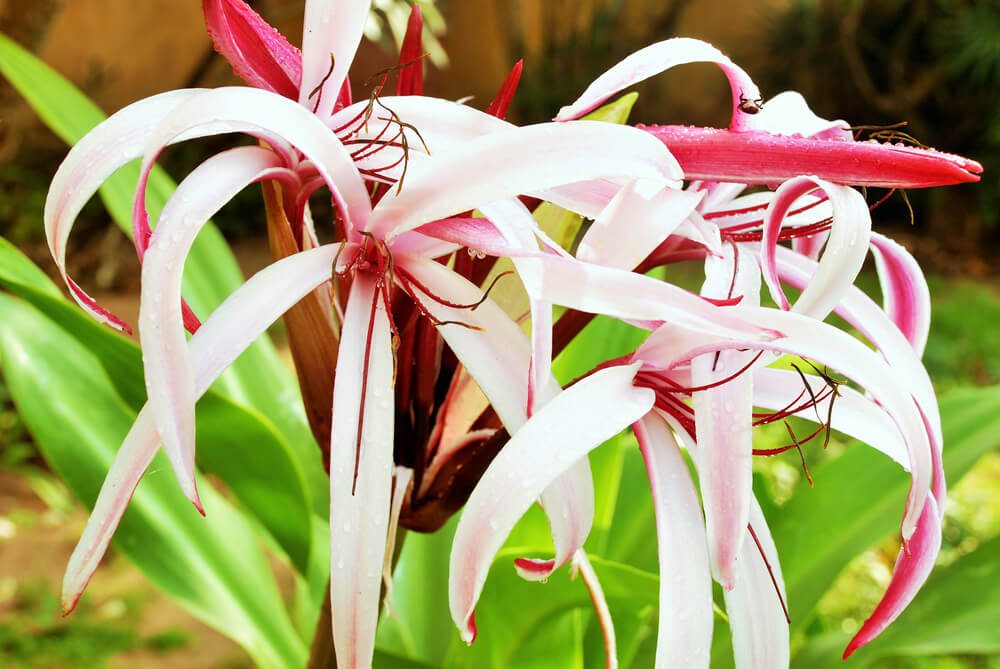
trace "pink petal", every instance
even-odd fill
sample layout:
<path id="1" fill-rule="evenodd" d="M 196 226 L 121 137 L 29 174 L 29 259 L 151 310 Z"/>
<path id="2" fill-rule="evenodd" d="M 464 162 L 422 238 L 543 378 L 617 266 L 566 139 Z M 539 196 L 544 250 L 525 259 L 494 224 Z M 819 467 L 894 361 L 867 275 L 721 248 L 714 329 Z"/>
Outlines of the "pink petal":
<path id="1" fill-rule="evenodd" d="M 217 51 L 225 57 L 236 74 L 252 86 L 274 92 L 287 98 L 296 99 L 302 75 L 302 64 L 300 51 L 293 46 L 274 28 L 242 0 L 203 0 L 203 7 L 207 28 Z"/>
<path id="2" fill-rule="evenodd" d="M 194 373 L 196 396 L 201 396 L 229 365 L 283 313 L 315 288 L 329 280 L 331 265 L 341 245 L 325 246 L 288 257 L 265 268 L 252 277 L 220 305 L 189 342 L 189 353 Z M 62 602 L 65 612 L 73 609 L 107 549 L 113 534 L 138 483 L 156 452 L 159 440 L 152 412 L 148 404 L 140 412 L 117 454 L 99 494 L 84 531 L 70 559 L 63 581 Z"/>
<path id="3" fill-rule="evenodd" d="M 299 103 L 322 118 L 331 115 L 361 40 L 371 5 L 371 0 L 307 0 L 305 9 L 302 56 L 302 79 L 299 95 Z"/>
<path id="4" fill-rule="evenodd" d="M 713 575 L 725 589 L 731 589 L 735 582 L 735 563 L 745 536 L 752 494 L 752 442 L 753 374 L 744 373 L 719 386 L 692 393 L 692 405 L 695 413 L 699 476 L 701 485 L 709 552 Z M 705 265 L 706 279 L 701 295 L 716 298 L 742 296 L 741 305 L 756 306 L 760 301 L 760 274 L 755 259 L 746 252 L 735 254 L 732 247 L 725 247 L 721 257 L 708 257 Z M 731 350 L 696 357 L 691 360 L 691 382 L 698 387 L 722 382 L 753 362 L 753 354 Z"/>
<path id="5" fill-rule="evenodd" d="M 419 3 L 414 3 L 411 8 L 406 30 L 400 51 L 399 64 L 404 67 L 397 72 L 396 94 L 401 96 L 418 95 L 423 95 L 423 67 L 422 58 L 424 54 L 422 46 L 423 18 Z"/>
<path id="6" fill-rule="evenodd" d="M 393 359 L 390 326 L 380 291 L 372 277 L 358 273 L 353 281 L 343 324 L 334 386 L 330 478 L 331 603 L 333 615 L 333 635 L 338 667 L 349 669 L 371 666 L 380 607 L 381 567 L 386 551 L 391 499 L 394 409 L 393 394 Z"/>
<path id="7" fill-rule="evenodd" d="M 633 269 L 682 224 L 693 211 L 703 197 L 703 193 L 694 193 L 677 190 L 661 183 L 636 180 L 621 190 L 615 198 L 589 228 L 581 241 L 576 255 L 581 260 L 595 264 L 629 270 Z"/>
<path id="8" fill-rule="evenodd" d="M 905 248 L 887 237 L 874 233 L 871 239 L 871 247 L 882 288 L 884 310 L 910 343 L 918 357 L 922 356 L 928 336 L 931 314 L 929 289 L 925 278 L 917 262 Z"/>
<path id="9" fill-rule="evenodd" d="M 542 124 L 495 133 L 467 142 L 464 147 L 435 157 L 426 168 L 408 178 L 401 194 L 381 200 L 368 226 L 369 231 L 388 240 L 424 223 L 469 210 L 494 201 L 560 185 L 609 176 L 629 176 L 633 178 L 672 179 L 674 163 L 660 146 L 643 138 L 643 134 L 629 127 L 605 123 L 580 121 L 572 124 Z M 545 152 L 539 153 L 538 146 L 546 146 Z M 450 188 L 440 188 L 441 183 L 448 183 Z"/>
<path id="10" fill-rule="evenodd" d="M 730 127 L 735 130 L 743 129 L 752 115 L 740 110 L 741 100 L 751 102 L 760 98 L 759 90 L 744 70 L 735 64 L 721 52 L 705 42 L 687 38 L 673 38 L 648 46 L 630 55 L 595 80 L 573 104 L 560 110 L 555 120 L 564 121 L 576 119 L 592 110 L 613 95 L 637 83 L 678 65 L 696 62 L 710 62 L 718 64 L 730 82 L 733 102 L 733 114 Z"/>
<path id="11" fill-rule="evenodd" d="M 656 669 L 667 669 L 671 667 L 709 667 L 713 621 L 711 574 L 708 567 L 709 557 L 704 524 L 698 495 L 672 432 L 656 412 L 651 412 L 633 426 L 646 466 L 654 503 L 660 575 L 659 616 L 656 661 Z"/>
<path id="12" fill-rule="evenodd" d="M 735 132 L 728 130 L 679 126 L 639 126 L 665 143 L 681 166 L 686 178 L 754 184 L 773 185 L 807 173 L 835 183 L 888 188 L 920 188 L 978 181 L 983 167 L 974 160 L 938 151 L 895 144 L 883 144 L 876 142 L 847 142 L 837 139 L 808 138 L 777 135 L 761 131 Z"/>
<path id="13" fill-rule="evenodd" d="M 371 209 L 368 193 L 349 153 L 340 142 L 319 119 L 295 103 L 269 92 L 242 87 L 230 87 L 206 91 L 177 106 L 148 136 L 140 178 L 133 205 L 133 225 L 137 229 L 136 242 L 140 252 L 144 251 L 149 227 L 145 204 L 146 183 L 153 163 L 164 146 L 181 138 L 190 138 L 237 132 L 245 132 L 263 137 L 278 153 L 287 153 L 287 144 L 297 148 L 312 162 L 328 186 L 343 217 L 350 238 L 354 238 L 355 230 L 362 229 Z M 292 155 L 285 155 L 286 166 L 294 167 Z"/>
<path id="14" fill-rule="evenodd" d="M 66 273 L 66 245 L 76 217 L 101 184 L 119 168 L 141 155 L 146 143 L 154 128 L 176 107 L 201 91 L 196 89 L 172 91 L 148 98 L 127 106 L 104 121 L 79 141 L 71 150 L 57 171 L 50 186 L 44 209 L 44 225 L 49 248 L 57 268 L 78 304 L 94 318 L 119 330 L 129 330 L 125 323 L 97 305 Z"/>
<path id="15" fill-rule="evenodd" d="M 645 414 L 653 404 L 653 391 L 634 387 L 631 383 L 639 366 L 607 368 L 579 382 L 549 402 L 516 433 L 492 463 L 466 505 L 455 534 L 451 557 L 450 605 L 452 616 L 466 642 L 471 643 L 476 633 L 471 621 L 475 604 L 481 592 L 492 560 L 516 523 L 540 495 L 560 474 L 590 451 Z"/>
<path id="16" fill-rule="evenodd" d="M 509 107 L 515 94 L 521 77 L 523 66 L 523 60 L 518 60 L 514 66 L 495 97 L 487 108 L 486 113 L 501 119 L 505 118 Z"/>
<path id="17" fill-rule="evenodd" d="M 585 552 L 581 549 L 574 554 L 573 561 L 573 571 L 580 575 L 590 595 L 605 644 L 606 669 L 617 669 L 618 665 L 617 652 L 617 643 L 611 613 L 597 575 L 593 569 Z"/>
<path id="18" fill-rule="evenodd" d="M 142 272 L 142 297 L 139 318 L 145 377 L 151 408 L 163 443 L 185 495 L 198 505 L 194 474 L 194 415 L 195 395 L 194 378 L 185 340 L 180 298 L 184 261 L 200 230 L 221 207 L 245 187 L 280 164 L 279 156 L 266 149 L 257 147 L 240 147 L 210 158 L 191 173 L 179 186 L 164 208 L 150 242 Z"/>
<path id="19" fill-rule="evenodd" d="M 850 188 L 829 183 L 814 177 L 797 177 L 786 182 L 777 189 L 764 217 L 761 267 L 772 298 L 783 309 L 790 309 L 789 304 L 778 279 L 775 258 L 778 239 L 786 214 L 800 197 L 818 188 L 825 192 L 832 207 L 832 226 L 824 255 L 816 271 L 794 306 L 795 311 L 810 315 L 822 321 L 841 300 L 845 292 L 853 285 L 866 257 L 871 230 L 871 219 L 866 201 L 858 192 Z"/>

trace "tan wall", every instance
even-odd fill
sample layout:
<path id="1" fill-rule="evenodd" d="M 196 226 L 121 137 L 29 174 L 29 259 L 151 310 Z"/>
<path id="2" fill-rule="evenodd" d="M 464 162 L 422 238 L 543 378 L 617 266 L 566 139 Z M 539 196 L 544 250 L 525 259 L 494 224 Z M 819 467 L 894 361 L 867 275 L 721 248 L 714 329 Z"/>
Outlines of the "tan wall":
<path id="1" fill-rule="evenodd" d="M 113 110 L 146 95 L 194 83 L 213 85 L 234 81 L 224 63 L 205 59 L 212 54 L 197 0 L 0 0 L 0 30 L 12 35 L 85 90 L 106 110 Z M 564 40 L 575 31 L 584 36 L 593 13 L 610 0 L 439 0 L 448 20 L 448 33 L 443 40 L 453 63 L 448 71 L 430 74 L 429 89 L 453 97 L 475 95 L 478 104 L 486 104 L 518 57 L 526 58 L 526 77 L 542 62 L 553 38 Z M 681 14 L 678 33 L 705 38 L 752 66 L 754 46 L 760 37 L 761 16 L 790 0 L 731 3 L 723 10 L 718 2 L 701 1 L 689 3 Z M 724 105 L 725 90 L 722 77 L 711 67 L 691 66 L 642 89 L 647 102 L 642 112 L 664 115 L 646 120 L 706 122 Z M 0 116 L 6 126 L 0 139 L 0 160 L 18 153 L 8 145 L 51 141 L 8 87 L 0 83 Z M 647 35 L 651 17 L 661 14 L 670 3 L 663 0 L 632 0 L 626 3 L 627 28 L 620 38 L 624 47 L 637 47 L 671 35 Z M 294 42 L 300 41 L 302 0 L 263 0 L 253 4 Z M 357 69 L 362 75 L 392 63 L 391 57 L 370 45 L 361 52 Z"/>

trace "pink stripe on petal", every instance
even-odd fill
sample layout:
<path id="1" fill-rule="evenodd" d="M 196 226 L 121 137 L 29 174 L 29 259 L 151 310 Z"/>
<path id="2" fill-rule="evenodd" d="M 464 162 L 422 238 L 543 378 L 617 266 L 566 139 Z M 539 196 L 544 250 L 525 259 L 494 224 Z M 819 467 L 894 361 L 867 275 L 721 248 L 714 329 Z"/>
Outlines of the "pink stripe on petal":
<path id="1" fill-rule="evenodd" d="M 628 56 L 596 79 L 573 104 L 562 108 L 556 117 L 557 121 L 574 120 L 587 113 L 615 94 L 641 81 L 679 65 L 697 62 L 709 62 L 718 64 L 728 79 L 732 93 L 733 113 L 730 127 L 735 130 L 743 129 L 752 115 L 740 110 L 741 100 L 752 102 L 760 98 L 759 90 L 744 70 L 735 64 L 719 50 L 700 40 L 685 38 L 673 38 L 648 46 Z"/>
<path id="2" fill-rule="evenodd" d="M 657 412 L 651 412 L 632 426 L 645 462 L 653 498 L 656 522 L 660 583 L 656 669 L 668 669 L 674 667 L 696 668 L 709 666 L 714 617 L 713 610 L 711 576 L 708 566 L 709 557 L 704 522 L 698 495 L 674 436 Z"/>
<path id="3" fill-rule="evenodd" d="M 225 57 L 236 74 L 252 86 L 270 91 L 291 99 L 297 98 L 302 72 L 301 54 L 274 28 L 242 0 L 203 0 L 203 7 L 207 28 L 217 51 Z"/>
<path id="4" fill-rule="evenodd" d="M 653 392 L 631 385 L 638 366 L 607 368 L 581 381 L 549 402 L 515 434 L 491 464 L 466 506 L 456 531 L 451 553 L 450 606 L 452 616 L 465 642 L 470 643 L 475 634 L 469 622 L 494 557 L 516 523 L 546 488 L 571 465 L 585 457 L 587 453 L 645 414 L 653 404 Z"/>
<path id="5" fill-rule="evenodd" d="M 338 668 L 355 669 L 372 666 L 376 629 L 380 608 L 381 568 L 387 547 L 392 488 L 394 407 L 393 396 L 393 361 L 390 326 L 380 290 L 372 276 L 358 274 L 353 281 L 343 324 L 334 387 L 331 444 L 330 486 L 331 596 L 333 635 Z"/>
<path id="6" fill-rule="evenodd" d="M 265 268 L 252 277 L 220 305 L 189 342 L 189 353 L 194 373 L 196 395 L 201 396 L 226 368 L 283 313 L 316 287 L 329 280 L 331 265 L 341 245 L 329 245 L 288 257 Z M 142 409 L 113 462 L 83 533 L 70 559 L 63 583 L 62 600 L 65 610 L 72 610 L 104 555 L 135 488 L 156 451 L 159 441 L 152 412 L 147 405 Z"/>
<path id="7" fill-rule="evenodd" d="M 931 316 L 930 301 L 930 292 L 924 275 L 913 256 L 902 246 L 883 235 L 873 234 L 871 240 L 871 247 L 882 289 L 884 310 L 910 343 L 918 356 L 922 356 L 928 337 Z"/>

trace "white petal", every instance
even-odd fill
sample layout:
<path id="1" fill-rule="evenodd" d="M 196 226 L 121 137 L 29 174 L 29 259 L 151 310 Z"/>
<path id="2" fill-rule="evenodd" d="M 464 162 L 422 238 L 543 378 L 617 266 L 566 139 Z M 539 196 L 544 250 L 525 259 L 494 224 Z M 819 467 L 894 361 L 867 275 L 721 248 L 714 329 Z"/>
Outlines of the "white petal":
<path id="1" fill-rule="evenodd" d="M 307 0 L 304 15 L 302 50 L 302 78 L 299 101 L 305 108 L 314 109 L 319 116 L 325 117 L 330 115 L 361 40 L 371 5 L 371 0 Z M 315 96 L 309 96 L 322 83 L 318 105 Z"/>
<path id="2" fill-rule="evenodd" d="M 394 426 L 393 356 L 389 322 L 381 295 L 373 278 L 359 273 L 354 277 L 342 329 L 334 387 L 331 444 L 330 490 L 331 592 L 333 635 L 338 667 L 353 669 L 371 667 L 380 605 L 381 569 L 386 551 L 391 499 Z"/>
<path id="3" fill-rule="evenodd" d="M 422 170 L 408 178 L 400 194 L 390 193 L 380 203 L 370 222 L 369 231 L 388 240 L 419 225 L 499 200 L 541 189 L 608 176 L 623 176 L 669 180 L 675 178 L 676 164 L 662 143 L 638 129 L 606 123 L 581 121 L 573 124 L 542 124 L 493 133 L 467 143 L 464 148 L 436 157 Z"/>
<path id="4" fill-rule="evenodd" d="M 683 223 L 699 204 L 704 194 L 677 190 L 665 184 L 650 181 L 636 180 L 623 189 L 594 222 L 582 239 L 577 254 L 578 259 L 596 264 L 630 270 L 634 268 Z"/>
<path id="5" fill-rule="evenodd" d="M 645 414 L 653 404 L 653 392 L 631 385 L 638 366 L 607 368 L 581 381 L 551 401 L 519 430 L 491 464 L 466 506 L 457 528 L 451 555 L 450 605 L 452 616 L 466 642 L 471 642 L 475 634 L 472 615 L 492 560 L 516 523 L 546 487 L 570 466 L 596 447 Z"/>
<path id="6" fill-rule="evenodd" d="M 674 436 L 657 412 L 652 412 L 633 426 L 645 462 L 652 492 L 655 513 L 660 577 L 659 616 L 656 661 L 656 669 L 682 668 L 691 669 L 709 666 L 714 617 L 713 611 L 711 577 L 705 527 L 698 495 Z"/>
<path id="7" fill-rule="evenodd" d="M 735 130 L 744 129 L 746 121 L 753 116 L 739 111 L 741 99 L 752 102 L 760 98 L 759 90 L 747 73 L 717 49 L 702 41 L 688 38 L 673 38 L 650 45 L 628 56 L 596 79 L 572 105 L 562 108 L 555 119 L 561 121 L 576 119 L 592 110 L 613 95 L 641 81 L 679 65 L 696 62 L 710 62 L 718 64 L 729 80 L 733 102 L 733 116 L 730 128 Z"/>
<path id="8" fill-rule="evenodd" d="M 181 307 L 181 283 L 185 259 L 200 230 L 219 209 L 246 186 L 280 163 L 279 157 L 267 149 L 256 147 L 240 147 L 208 159 L 185 179 L 165 206 L 152 236 L 142 269 L 142 295 L 139 319 L 145 378 L 152 411 L 165 448 L 183 490 L 190 499 L 197 500 L 194 476 L 194 415 L 195 393 L 194 375 L 186 345 Z"/>

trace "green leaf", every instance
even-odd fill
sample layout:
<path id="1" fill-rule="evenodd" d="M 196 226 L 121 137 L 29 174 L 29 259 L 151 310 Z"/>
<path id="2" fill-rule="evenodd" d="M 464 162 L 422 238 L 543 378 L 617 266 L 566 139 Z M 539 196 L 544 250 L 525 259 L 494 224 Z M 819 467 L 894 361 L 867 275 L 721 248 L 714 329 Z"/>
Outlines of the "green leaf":
<path id="1" fill-rule="evenodd" d="M 608 122 L 616 124 L 623 124 L 627 123 L 631 111 L 638 98 L 638 93 L 632 92 L 623 96 L 612 102 L 606 104 L 581 118 L 585 120 L 590 120 Z"/>
<path id="2" fill-rule="evenodd" d="M 1000 551 L 1000 537 L 996 537 L 948 566 L 937 568 L 914 601 L 882 635 L 852 656 L 851 662 L 862 667 L 876 663 L 879 659 L 893 657 L 988 654 L 1000 652 L 1000 637 L 996 634 L 1000 626 L 1000 563 L 996 560 Z M 834 633 L 811 638 L 796 657 L 796 667 L 817 666 L 816 661 L 824 657 L 835 657 L 847 645 L 850 635 Z"/>
<path id="3" fill-rule="evenodd" d="M 538 644 L 547 637 L 551 640 L 562 639 L 562 643 L 547 643 L 548 654 L 543 658 L 552 667 L 577 666 L 575 644 L 576 630 L 559 622 L 571 611 L 592 611 L 592 604 L 587 590 L 581 579 L 570 580 L 567 568 L 560 569 L 543 584 L 523 581 L 512 567 L 512 559 L 532 554 L 523 548 L 511 547 L 502 550 L 494 564 L 476 612 L 476 621 L 479 632 L 475 643 L 467 648 L 459 639 L 454 641 L 444 666 L 450 669 L 523 666 L 529 660 L 537 662 Z M 656 605 L 658 594 L 658 579 L 654 574 L 636 569 L 628 565 L 591 556 L 591 562 L 598 576 L 615 620 Z M 536 555 L 552 557 L 550 552 L 539 551 Z"/>
<path id="4" fill-rule="evenodd" d="M 211 389 L 198 405 L 197 418 L 198 462 L 202 468 L 221 477 L 235 495 L 257 518 L 277 541 L 299 571 L 304 574 L 308 569 L 311 538 L 310 521 L 311 505 L 300 461 L 288 443 L 266 418 L 251 409 L 238 405 Z M 103 368 L 118 394 L 133 411 L 137 412 L 146 401 L 140 350 L 133 342 L 97 323 L 60 295 L 53 284 L 22 254 L 0 237 L 0 285 L 26 300 L 90 351 Z"/>
<path id="5" fill-rule="evenodd" d="M 204 479 L 199 483 L 208 516 L 202 519 L 180 492 L 161 453 L 138 488 L 116 534 L 115 545 L 138 565 L 147 577 L 204 622 L 235 639 L 261 666 L 303 667 L 306 650 L 289 619 L 257 537 L 237 511 Z M 115 452 L 136 414 L 123 403 L 91 354 L 66 333 L 50 326 L 37 310 L 6 295 L 0 297 L 4 317 L 0 322 L 0 358 L 5 378 L 20 413 L 50 465 L 85 504 L 92 505 Z"/>
<path id="6" fill-rule="evenodd" d="M 219 381 L 219 387 L 234 400 L 251 406 L 269 418 L 295 447 L 309 475 L 317 510 L 326 508 L 322 466 L 302 409 L 297 387 L 292 376 L 283 365 L 269 339 L 263 338 L 250 348 Z M 107 117 L 98 107 L 68 81 L 7 37 L 0 35 L 0 72 L 25 98 L 43 121 L 68 144 L 74 144 Z M 183 293 L 196 313 L 204 317 L 217 307 L 225 297 L 243 282 L 243 276 L 228 246 L 216 228 L 209 223 L 198 237 L 185 264 Z M 124 167 L 105 182 L 100 192 L 108 211 L 121 228 L 130 236 L 132 195 L 138 179 L 138 165 L 133 163 Z M 158 167 L 150 176 L 147 203 L 153 221 L 174 190 L 176 184 Z"/>

